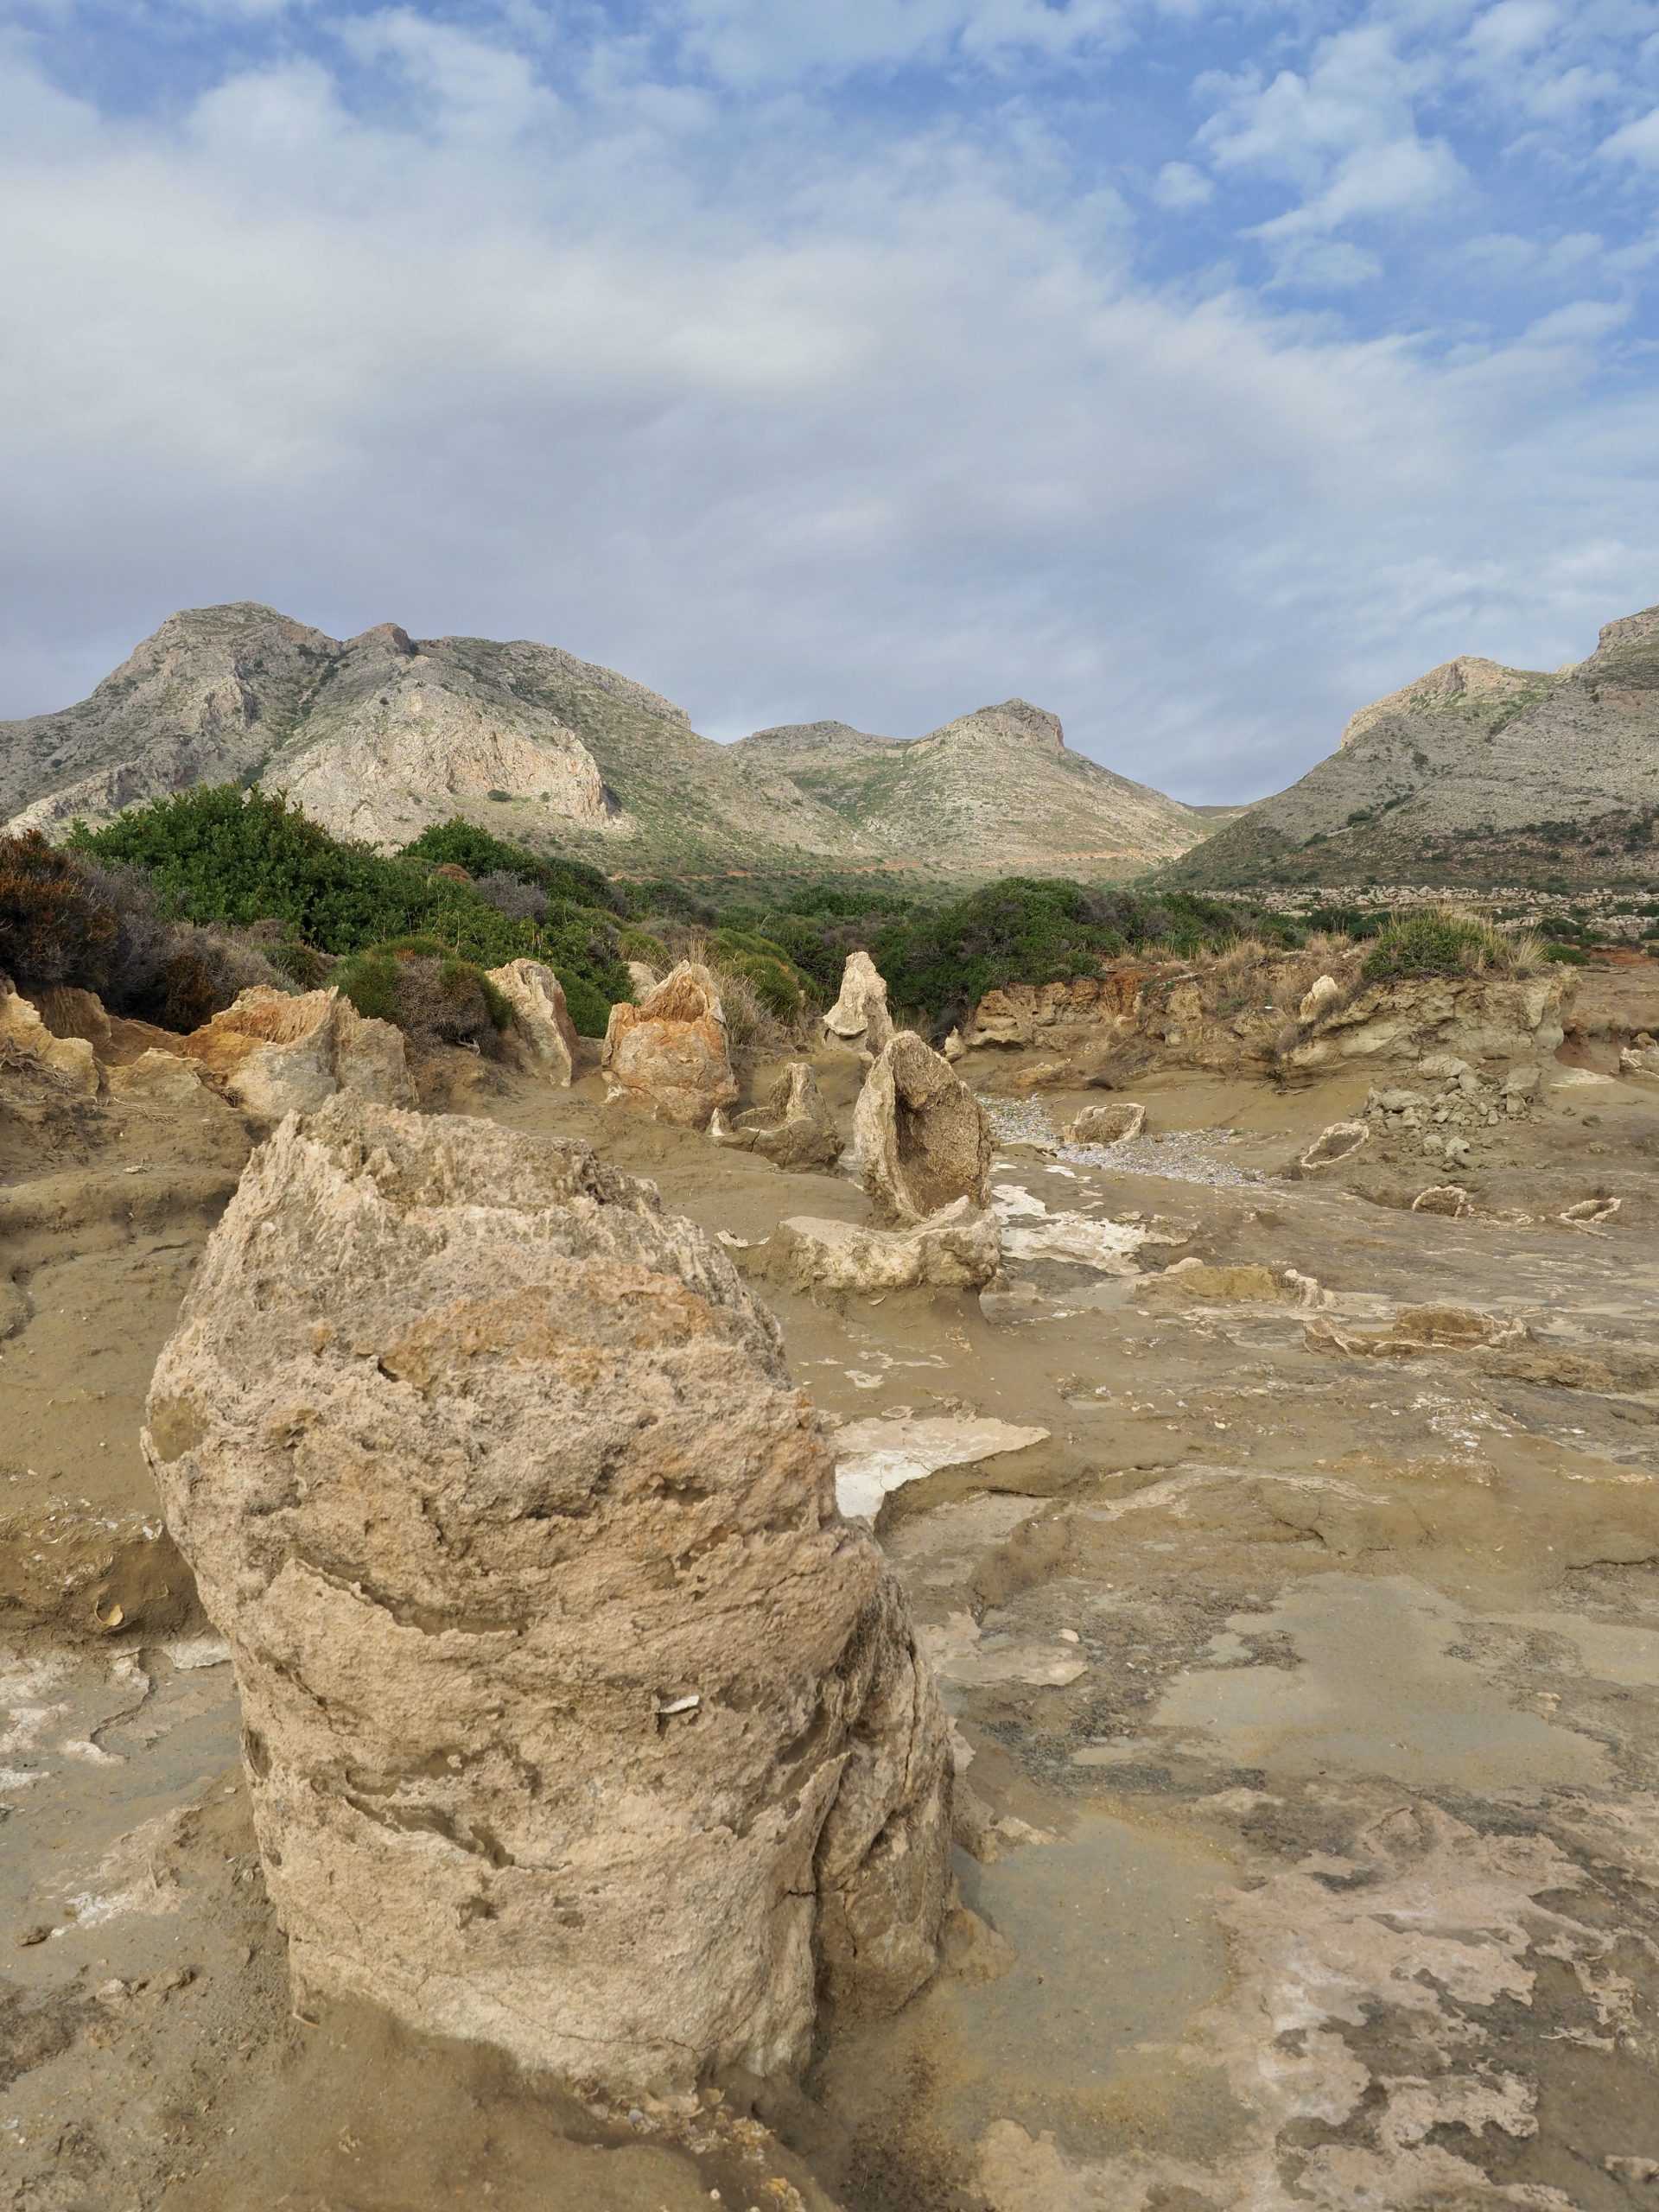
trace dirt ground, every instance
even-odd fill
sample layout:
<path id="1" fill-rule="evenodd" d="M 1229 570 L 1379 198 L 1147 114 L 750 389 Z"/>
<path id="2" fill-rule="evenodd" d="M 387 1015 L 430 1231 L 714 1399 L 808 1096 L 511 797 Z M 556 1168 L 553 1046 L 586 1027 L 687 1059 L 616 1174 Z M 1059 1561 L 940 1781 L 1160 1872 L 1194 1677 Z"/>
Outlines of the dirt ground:
<path id="1" fill-rule="evenodd" d="M 231 1671 L 162 1531 L 135 1438 L 149 1370 L 248 1141 L 229 1109 L 64 1108 L 0 1131 L 0 1616 L 10 1623 L 0 1725 L 0 2205 L 40 2212 L 414 2212 L 453 2202 L 512 2209 L 808 2206 L 826 2212 L 1273 2212 L 1273 2208 L 1614 2208 L 1659 2203 L 1659 1484 L 1658 1081 L 1605 1073 L 1595 1025 L 1656 995 L 1640 969 L 1595 976 L 1589 1027 L 1547 1066 L 1535 1113 L 1480 1133 L 1462 1218 L 1409 1209 L 1440 1172 L 1378 1139 L 1320 1175 L 1296 1165 L 1322 1126 L 1362 1110 L 1375 1070 L 1292 1088 L 1166 1074 L 1139 1084 L 1148 1135 L 1106 1154 L 1058 1142 L 1084 1096 L 1025 1090 L 1020 1053 L 978 1054 L 962 1067 L 995 1112 L 1007 1269 L 988 1292 L 815 1302 L 771 1281 L 766 1240 L 789 1214 L 868 1217 L 845 1177 L 791 1174 L 606 1104 L 596 1076 L 565 1093 L 463 1069 L 454 1103 L 520 1128 L 585 1137 L 726 1241 L 780 1318 L 791 1357 L 868 1497 L 942 1678 L 966 1770 L 957 1877 L 984 1931 L 898 2020 L 827 2034 L 803 2088 L 729 2081 L 679 2107 L 582 2105 L 482 2050 L 419 2039 L 362 2008 L 295 2012 L 247 1821 Z M 823 1058 L 819 1079 L 849 1118 L 857 1064 Z M 1428 1305 L 1488 1316 L 1478 1328 L 1396 1322 Z M 1581 1200 L 1617 1200 L 1603 1220 L 1560 1218 Z"/>

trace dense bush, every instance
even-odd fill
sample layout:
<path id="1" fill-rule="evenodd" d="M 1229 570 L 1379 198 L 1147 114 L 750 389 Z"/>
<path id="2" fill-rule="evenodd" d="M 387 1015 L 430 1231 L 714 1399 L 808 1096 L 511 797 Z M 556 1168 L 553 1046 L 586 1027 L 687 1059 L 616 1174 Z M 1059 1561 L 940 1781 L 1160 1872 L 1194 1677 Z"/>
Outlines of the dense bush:
<path id="1" fill-rule="evenodd" d="M 258 944 L 169 917 L 143 871 L 128 867 L 105 868 L 86 855 L 54 849 L 36 831 L 0 840 L 0 969 L 25 991 L 64 984 L 98 991 L 111 1012 L 175 1030 L 193 1029 L 232 1002 L 240 990 L 257 983 L 283 988 L 285 981 Z"/>
<path id="2" fill-rule="evenodd" d="M 115 905 L 89 871 L 69 855 L 52 847 L 38 830 L 0 839 L 0 969 L 22 990 L 65 984 L 101 991 L 108 981 L 119 933 Z"/>
<path id="3" fill-rule="evenodd" d="M 428 830 L 403 849 L 403 857 L 412 861 L 459 866 L 474 877 L 501 874 L 537 887 L 550 899 L 621 913 L 627 910 L 624 895 L 595 868 L 575 861 L 537 855 L 506 842 L 458 817 Z"/>
<path id="4" fill-rule="evenodd" d="M 1280 919 L 1194 895 L 1168 892 L 1154 898 L 1116 888 L 1084 886 L 1067 880 L 1014 877 L 987 886 L 942 907 L 918 913 L 878 931 L 869 949 L 889 984 L 890 1001 L 899 1009 L 924 1011 L 937 1022 L 960 1018 L 987 990 L 1013 983 L 1039 983 L 1097 972 L 1103 959 L 1137 950 L 1183 957 L 1229 942 L 1249 919 L 1259 936 L 1284 944 L 1296 934 Z"/>
<path id="5" fill-rule="evenodd" d="M 1483 917 L 1434 907 L 1400 916 L 1389 921 L 1376 937 L 1364 961 L 1363 974 L 1372 981 L 1416 976 L 1524 973 L 1536 963 L 1537 949 L 1529 940 L 1510 940 Z"/>
<path id="6" fill-rule="evenodd" d="M 480 969 L 431 940 L 416 938 L 361 950 L 340 963 L 330 977 L 361 1015 L 391 1022 L 420 1046 L 481 1046 L 511 1025 L 511 1007 Z"/>
<path id="7" fill-rule="evenodd" d="M 303 947 L 336 957 L 416 937 L 429 937 L 459 959 L 487 969 L 524 955 L 544 960 L 561 979 L 578 1030 L 602 1035 L 610 1003 L 628 995 L 628 979 L 614 944 L 619 895 L 596 871 L 575 862 L 540 860 L 459 821 L 429 831 L 397 856 L 333 837 L 279 797 L 226 785 L 195 789 L 129 812 L 95 833 L 76 832 L 70 841 L 90 856 L 143 869 L 172 915 L 200 923 L 246 926 L 275 922 L 302 950 L 276 955 L 286 973 L 309 968 Z M 471 879 L 475 868 L 531 888 L 542 911 L 505 912 Z M 506 905 L 527 904 L 507 893 Z"/>
<path id="8" fill-rule="evenodd" d="M 708 940 L 705 955 L 714 970 L 722 977 L 734 974 L 743 977 L 766 1013 L 785 1026 L 792 1026 L 801 1016 L 804 1002 L 802 982 L 783 949 L 769 940 L 749 933 L 722 929 L 714 932 Z"/>

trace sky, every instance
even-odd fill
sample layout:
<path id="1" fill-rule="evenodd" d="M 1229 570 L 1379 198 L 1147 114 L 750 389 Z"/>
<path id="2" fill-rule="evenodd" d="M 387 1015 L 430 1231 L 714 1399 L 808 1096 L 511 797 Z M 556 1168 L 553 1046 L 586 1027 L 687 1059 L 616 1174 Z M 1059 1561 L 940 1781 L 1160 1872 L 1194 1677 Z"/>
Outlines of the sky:
<path id="1" fill-rule="evenodd" d="M 1602 622 L 1659 601 L 1659 0 L 0 0 L 0 716 L 69 703 L 176 607 L 257 599 L 341 637 L 391 619 L 418 635 L 531 636 L 620 670 L 675 698 L 710 736 L 825 716 L 903 737 L 1016 693 L 1060 714 L 1071 744 L 1194 803 L 1248 798 L 1287 784 L 1331 748 L 1351 709 L 1459 652 L 1549 668 L 1586 654 Z"/>

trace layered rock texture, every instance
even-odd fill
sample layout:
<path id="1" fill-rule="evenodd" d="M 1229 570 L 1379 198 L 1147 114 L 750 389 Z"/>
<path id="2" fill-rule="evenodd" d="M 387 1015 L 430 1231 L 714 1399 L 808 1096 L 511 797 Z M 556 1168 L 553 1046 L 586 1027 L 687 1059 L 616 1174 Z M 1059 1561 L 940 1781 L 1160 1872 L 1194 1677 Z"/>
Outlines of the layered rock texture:
<path id="1" fill-rule="evenodd" d="M 1287 791 L 1258 803 L 1170 868 L 1166 880 L 1198 886 L 1273 881 L 1352 885 L 1370 879 L 1411 883 L 1510 884 L 1575 875 L 1585 880 L 1651 877 L 1656 800 L 1659 800 L 1659 607 L 1606 625 L 1587 660 L 1550 673 L 1463 656 L 1353 715 L 1335 752 Z"/>
<path id="2" fill-rule="evenodd" d="M 181 1049 L 209 1073 L 227 1096 L 256 1121 L 274 1123 L 290 1112 L 307 1112 L 342 1090 L 382 1103 L 415 1105 L 401 1032 L 387 1022 L 361 1017 L 335 988 L 329 987 L 295 996 L 257 985 L 239 994 L 233 1005 L 181 1041 Z"/>
<path id="3" fill-rule="evenodd" d="M 971 1092 L 944 1060 L 912 1032 L 898 1032 L 874 1060 L 854 1109 L 854 1149 L 861 1181 L 880 1213 L 901 1225 L 920 1223 L 962 1198 L 978 1209 L 988 1205 L 992 1144 L 986 1115 Z"/>
<path id="4" fill-rule="evenodd" d="M 366 1995 L 420 2027 L 493 2043 L 569 2079 L 626 2088 L 684 2087 L 715 2066 L 791 2069 L 808 2054 L 818 1994 L 876 2012 L 904 2001 L 933 1971 L 945 1897 L 950 1789 L 942 1713 L 881 1552 L 836 1513 L 831 1454 L 783 1365 L 777 1329 L 702 1230 L 662 1214 L 652 1187 L 606 1166 L 585 1147 L 341 1098 L 283 1126 L 255 1156 L 210 1245 L 151 1386 L 145 1442 L 169 1520 L 236 1662 L 258 1838 L 299 1986 Z"/>
<path id="5" fill-rule="evenodd" d="M 1068 749 L 1055 717 L 1018 700 L 979 710 L 912 741 L 865 737 L 837 723 L 766 732 L 732 746 L 699 736 L 683 709 L 641 683 L 539 643 L 456 637 L 416 639 L 389 622 L 343 642 L 254 603 L 237 603 L 175 613 L 79 706 L 0 725 L 0 814 L 50 829 L 78 817 L 92 821 L 195 784 L 230 779 L 284 791 L 330 830 L 391 848 L 457 812 L 522 845 L 575 854 L 608 868 L 726 873 L 734 865 L 841 863 L 895 868 L 969 880 L 1012 868 L 1111 877 L 1179 854 L 1212 827 L 1210 818 Z"/>
<path id="6" fill-rule="evenodd" d="M 715 1112 L 709 1133 L 717 1144 L 757 1154 L 783 1168 L 805 1170 L 833 1166 L 842 1147 L 836 1121 L 807 1062 L 791 1062 L 776 1082 L 764 1104 L 727 1122 L 722 1114 Z"/>
<path id="7" fill-rule="evenodd" d="M 708 969 L 696 963 L 681 963 L 638 1003 L 619 1002 L 612 1007 L 601 1062 L 613 1096 L 626 1099 L 668 1123 L 706 1128 L 716 1111 L 734 1104 L 740 1090 L 732 1069 L 726 1022 L 717 985 Z"/>
<path id="8" fill-rule="evenodd" d="M 1411 1064 L 1438 1053 L 1507 1062 L 1547 1058 L 1561 1045 L 1576 984 L 1568 971 L 1554 967 L 1538 976 L 1364 978 L 1360 949 L 1344 956 L 1340 977 L 1325 976 L 1311 956 L 1266 954 L 1249 965 L 1117 963 L 1098 976 L 988 992 L 963 1027 L 965 1048 L 1034 1046 L 1046 1056 L 1035 1073 L 1057 1084 L 1091 1079 L 1118 1087 L 1153 1065 L 1255 1074 L 1287 1069 L 1310 1074 L 1350 1063 Z"/>
<path id="9" fill-rule="evenodd" d="M 887 1230 L 836 1219 L 795 1217 L 785 1219 L 774 1235 L 767 1264 L 775 1278 L 798 1290 L 860 1295 L 906 1289 L 979 1289 L 995 1277 L 1001 1262 L 1001 1237 L 996 1219 L 960 1198 L 925 1220 L 903 1228 Z"/>

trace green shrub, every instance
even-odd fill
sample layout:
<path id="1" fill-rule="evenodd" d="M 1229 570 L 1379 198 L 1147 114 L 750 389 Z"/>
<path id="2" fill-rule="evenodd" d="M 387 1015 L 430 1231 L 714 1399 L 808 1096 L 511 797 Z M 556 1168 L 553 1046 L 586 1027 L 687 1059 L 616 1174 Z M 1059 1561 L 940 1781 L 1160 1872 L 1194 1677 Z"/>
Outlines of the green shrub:
<path id="1" fill-rule="evenodd" d="M 609 1005 L 629 995 L 628 978 L 615 943 L 620 895 L 598 871 L 575 861 L 540 860 L 459 821 L 427 831 L 400 855 L 384 855 L 360 843 L 334 838 L 282 798 L 227 785 L 199 788 L 131 811 L 96 832 L 75 831 L 69 842 L 88 857 L 141 869 L 172 915 L 243 929 L 263 922 L 282 925 L 282 937 L 336 959 L 418 936 L 429 937 L 442 952 L 483 969 L 521 956 L 542 959 L 557 974 L 582 1033 L 603 1034 Z M 505 912 L 467 879 L 476 869 L 532 885 L 547 902 L 541 913 Z M 270 948 L 284 972 L 306 983 L 304 954 Z"/>
<path id="2" fill-rule="evenodd" d="M 365 949 L 346 957 L 330 977 L 361 1015 L 391 1022 L 423 1046 L 483 1045 L 493 1032 L 504 1031 L 512 1024 L 511 1007 L 480 969 L 429 939 L 416 938 Z"/>
<path id="3" fill-rule="evenodd" d="M 674 964 L 669 947 L 660 937 L 646 929 L 632 925 L 621 930 L 618 941 L 618 950 L 623 959 L 635 961 L 652 967 L 661 974 Z"/>
<path id="4" fill-rule="evenodd" d="M 946 906 L 901 919 L 876 932 L 869 949 L 889 984 L 890 999 L 897 1008 L 920 1010 L 939 1022 L 959 1018 L 989 989 L 1020 982 L 1036 984 L 1098 972 L 1103 959 L 1137 950 L 1185 957 L 1231 941 L 1248 925 L 1266 941 L 1284 944 L 1294 934 L 1282 919 L 1239 906 L 1185 893 L 1142 894 L 1064 880 L 1013 877 L 984 887 Z"/>
<path id="5" fill-rule="evenodd" d="M 1426 976 L 1450 976 L 1519 972 L 1529 963 L 1527 947 L 1510 942 L 1486 919 L 1446 908 L 1421 910 L 1391 920 L 1378 934 L 1363 963 L 1363 975 L 1371 981 Z"/>
<path id="6" fill-rule="evenodd" d="M 1542 957 L 1554 963 L 1582 967 L 1587 965 L 1589 954 L 1582 945 L 1555 942 L 1546 942 L 1541 948 Z"/>

